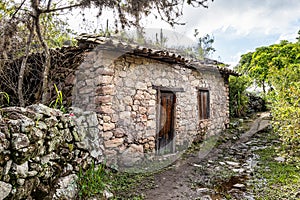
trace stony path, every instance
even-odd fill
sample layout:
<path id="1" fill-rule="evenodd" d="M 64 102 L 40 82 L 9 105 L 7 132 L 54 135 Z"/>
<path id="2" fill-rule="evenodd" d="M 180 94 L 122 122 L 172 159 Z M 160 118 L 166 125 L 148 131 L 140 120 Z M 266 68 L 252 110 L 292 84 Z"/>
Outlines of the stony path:
<path id="1" fill-rule="evenodd" d="M 154 175 L 154 183 L 152 183 L 150 189 L 145 189 L 147 186 L 146 179 L 141 187 L 137 189 L 136 193 L 142 193 L 146 199 L 153 200 L 187 200 L 191 199 L 208 200 L 225 199 L 230 196 L 233 199 L 254 199 L 252 194 L 247 189 L 247 183 L 252 177 L 254 168 L 257 164 L 257 156 L 252 152 L 258 149 L 263 148 L 267 145 L 263 138 L 258 137 L 260 132 L 269 126 L 268 113 L 263 113 L 253 122 L 248 122 L 250 126 L 249 130 L 239 135 L 229 135 L 222 139 L 226 140 L 216 148 L 208 148 L 208 152 L 202 151 L 192 154 L 185 158 L 179 160 L 167 169 Z"/>

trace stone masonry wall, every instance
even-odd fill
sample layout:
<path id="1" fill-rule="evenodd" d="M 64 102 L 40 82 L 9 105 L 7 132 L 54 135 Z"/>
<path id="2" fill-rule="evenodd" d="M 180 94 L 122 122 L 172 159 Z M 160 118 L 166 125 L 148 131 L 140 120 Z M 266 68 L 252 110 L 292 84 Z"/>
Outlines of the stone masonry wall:
<path id="1" fill-rule="evenodd" d="M 186 147 L 191 144 L 194 139 L 203 135 L 202 130 L 206 130 L 207 135 L 213 135 L 218 133 L 225 128 L 225 124 L 228 123 L 228 107 L 226 93 L 226 86 L 220 73 L 210 72 L 203 73 L 196 70 L 188 69 L 181 66 L 162 63 L 149 59 L 132 56 L 126 56 L 115 62 L 113 66 L 114 72 L 114 77 L 110 86 L 112 97 L 112 104 L 108 107 L 114 111 L 113 115 L 106 113 L 106 118 L 103 115 L 104 123 L 111 123 L 106 125 L 107 129 L 103 129 L 104 143 L 106 155 L 116 159 L 118 156 L 122 164 L 127 165 L 144 157 L 144 153 L 150 154 L 155 152 L 156 135 L 158 134 L 157 126 L 157 90 L 152 86 L 159 86 L 171 88 L 183 88 L 184 92 L 176 92 L 176 107 L 175 136 L 176 150 L 181 149 Z M 199 121 L 198 110 L 198 100 L 197 96 L 198 92 L 198 88 L 207 88 L 210 92 L 210 119 Z"/>
<path id="2" fill-rule="evenodd" d="M 98 141 L 98 146 L 102 146 L 104 150 L 104 157 L 108 162 L 117 164 L 121 163 L 129 166 L 145 157 L 150 157 L 155 154 L 157 129 L 157 101 L 158 91 L 152 86 L 159 86 L 173 89 L 180 88 L 184 91 L 175 92 L 176 96 L 175 142 L 176 146 L 176 150 L 184 149 L 196 139 L 203 139 L 204 134 L 211 135 L 219 134 L 225 127 L 229 120 L 228 101 L 226 94 L 228 93 L 228 85 L 218 70 L 212 71 L 204 71 L 191 69 L 175 64 L 164 63 L 151 59 L 134 56 L 114 51 L 96 49 L 87 53 L 85 60 L 80 66 L 75 75 L 75 83 L 73 91 L 73 106 L 85 111 L 89 111 L 96 114 L 100 124 L 86 127 L 94 129 L 94 135 L 93 140 Z M 198 88 L 204 88 L 209 90 L 210 94 L 210 119 L 199 121 L 198 110 Z M 94 152 L 100 152 L 98 147 Z"/>
<path id="3" fill-rule="evenodd" d="M 0 199 L 10 199 L 14 200 L 21 199 L 75 199 L 77 191 L 75 183 L 80 166 L 85 169 L 93 162 L 97 163 L 100 162 L 87 147 L 94 145 L 86 138 L 92 138 L 88 130 L 83 126 L 79 129 L 76 124 L 78 119 L 87 124 L 97 124 L 97 118 L 82 114 L 77 118 L 73 113 L 69 114 L 64 114 L 60 111 L 40 104 L 26 107 L 27 108 L 14 107 L 2 108 L 0 114 Z"/>

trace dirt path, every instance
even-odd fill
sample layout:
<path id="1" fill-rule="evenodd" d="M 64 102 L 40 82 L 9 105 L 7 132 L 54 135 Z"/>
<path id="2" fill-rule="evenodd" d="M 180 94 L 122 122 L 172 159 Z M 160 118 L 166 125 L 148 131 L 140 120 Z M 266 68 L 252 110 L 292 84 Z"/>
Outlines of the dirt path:
<path id="1" fill-rule="evenodd" d="M 166 169 L 158 173 L 154 174 L 154 180 L 152 180 L 151 187 L 147 187 L 147 179 L 135 192 L 142 194 L 147 200 L 168 200 L 208 199 L 225 199 L 226 195 L 230 195 L 233 199 L 254 199 L 251 194 L 247 192 L 247 184 L 245 183 L 251 176 L 254 168 L 257 163 L 255 156 L 252 152 L 255 149 L 261 148 L 264 144 L 263 141 L 256 140 L 253 136 L 269 126 L 268 113 L 263 113 L 254 121 L 250 121 L 246 123 L 251 129 L 238 135 L 228 133 L 220 139 L 224 141 L 217 146 L 216 140 L 212 140 L 206 143 L 203 150 L 188 155 L 180 159 Z M 209 146 L 214 144 L 214 148 Z"/>

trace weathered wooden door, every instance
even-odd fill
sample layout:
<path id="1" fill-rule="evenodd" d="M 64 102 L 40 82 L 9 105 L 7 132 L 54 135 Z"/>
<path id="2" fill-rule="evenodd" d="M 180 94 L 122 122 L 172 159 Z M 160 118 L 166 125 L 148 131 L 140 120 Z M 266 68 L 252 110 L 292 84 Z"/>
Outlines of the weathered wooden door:
<path id="1" fill-rule="evenodd" d="M 157 150 L 159 154 L 166 154 L 174 152 L 174 147 L 173 143 L 174 139 L 174 117 L 175 107 L 176 97 L 174 93 L 172 92 L 168 92 L 162 91 L 160 94 L 160 98 L 159 119 L 159 131 L 157 143 Z"/>

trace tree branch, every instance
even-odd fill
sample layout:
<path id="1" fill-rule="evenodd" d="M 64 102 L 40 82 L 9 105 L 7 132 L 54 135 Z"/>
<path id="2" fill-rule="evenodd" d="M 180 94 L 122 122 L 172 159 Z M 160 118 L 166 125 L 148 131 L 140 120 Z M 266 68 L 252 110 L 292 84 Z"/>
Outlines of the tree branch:
<path id="1" fill-rule="evenodd" d="M 27 0 L 23 0 L 23 1 L 13 14 L 11 18 L 12 19 L 16 18 L 15 17 L 15 16 L 21 8 L 26 1 Z"/>
<path id="2" fill-rule="evenodd" d="M 58 11 L 62 11 L 68 9 L 69 9 L 77 7 L 82 6 L 82 4 L 76 4 L 68 6 L 52 9 L 48 9 L 48 8 L 45 10 L 41 10 L 41 13 L 49 13 Z"/>
<path id="3" fill-rule="evenodd" d="M 52 0 L 50 0 L 48 1 L 47 10 L 50 10 L 50 8 Z"/>

